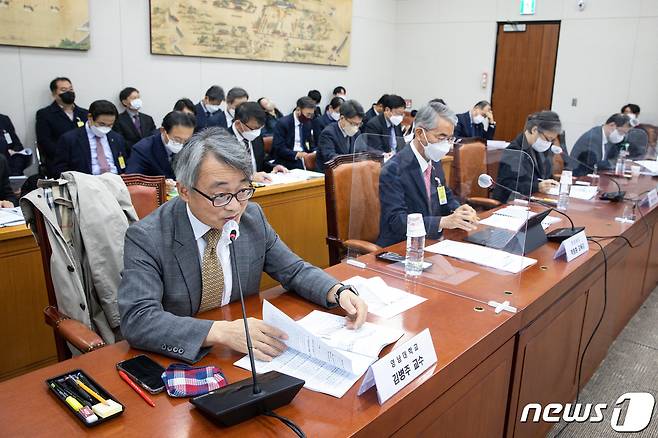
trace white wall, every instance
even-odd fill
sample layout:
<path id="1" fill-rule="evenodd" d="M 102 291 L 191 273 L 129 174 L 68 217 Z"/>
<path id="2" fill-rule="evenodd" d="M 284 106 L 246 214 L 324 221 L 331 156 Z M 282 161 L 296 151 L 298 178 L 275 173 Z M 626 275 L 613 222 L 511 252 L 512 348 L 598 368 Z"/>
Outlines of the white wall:
<path id="1" fill-rule="evenodd" d="M 219 84 L 227 91 L 233 86 L 243 86 L 254 100 L 262 96 L 272 97 L 284 113 L 289 111 L 298 97 L 306 94 L 309 89 L 318 88 L 324 96 L 328 96 L 336 85 L 345 85 L 350 96 L 367 106 L 385 90 L 391 90 L 393 83 L 392 58 L 379 56 L 381 47 L 390 47 L 393 51 L 394 39 L 395 0 L 354 0 L 353 9 L 351 59 L 349 67 L 337 67 L 252 61 L 150 55 L 149 18 L 149 2 L 145 0 L 89 0 L 91 39 L 91 50 L 83 52 L 0 46 L 0 63 L 4 85 L 0 102 L 0 112 L 10 116 L 24 145 L 33 145 L 35 138 L 34 127 L 36 110 L 52 102 L 48 85 L 55 76 L 70 76 L 76 90 L 78 104 L 87 107 L 93 100 L 105 98 L 118 104 L 118 93 L 124 86 L 134 86 L 141 91 L 145 112 L 153 116 L 157 125 L 179 97 L 188 97 L 197 103 L 210 85 Z"/>
<path id="2" fill-rule="evenodd" d="M 518 0 L 397 0 L 397 53 L 403 54 L 403 61 L 395 71 L 394 89 L 405 97 L 413 99 L 415 107 L 432 97 L 443 97 L 454 110 L 462 112 L 470 108 L 478 99 L 490 99 L 495 51 L 497 21 L 561 20 L 561 26 L 552 107 L 561 116 L 570 145 L 582 133 L 593 126 L 604 122 L 609 115 L 619 110 L 624 103 L 638 103 L 642 107 L 641 121 L 658 124 L 658 46 L 655 39 L 658 34 L 658 0 L 586 0 L 586 10 L 579 12 L 576 0 L 536 0 L 536 15 L 520 16 Z M 489 72 L 489 82 L 486 90 L 479 87 L 482 72 Z M 576 107 L 571 106 L 572 97 L 579 99 Z"/>

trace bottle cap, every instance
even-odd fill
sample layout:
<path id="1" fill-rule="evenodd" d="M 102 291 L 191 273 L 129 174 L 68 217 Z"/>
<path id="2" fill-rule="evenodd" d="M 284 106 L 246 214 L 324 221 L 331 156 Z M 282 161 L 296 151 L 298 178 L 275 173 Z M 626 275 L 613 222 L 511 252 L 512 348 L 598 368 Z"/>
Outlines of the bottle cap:
<path id="1" fill-rule="evenodd" d="M 562 183 L 564 182 L 570 185 L 574 184 L 573 183 L 572 178 L 572 171 L 568 170 L 563 170 L 560 178 L 560 182 Z"/>
<path id="2" fill-rule="evenodd" d="M 423 218 L 422 214 L 418 213 L 414 213 L 407 216 L 407 237 L 423 237 L 427 234 L 424 226 Z"/>

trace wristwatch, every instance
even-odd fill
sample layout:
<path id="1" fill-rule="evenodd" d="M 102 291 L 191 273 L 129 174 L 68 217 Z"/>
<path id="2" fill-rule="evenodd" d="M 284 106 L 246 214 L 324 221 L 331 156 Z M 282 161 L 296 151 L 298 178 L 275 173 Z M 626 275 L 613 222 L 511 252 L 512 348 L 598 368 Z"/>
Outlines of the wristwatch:
<path id="1" fill-rule="evenodd" d="M 341 284 L 341 288 L 340 286 L 337 291 L 334 293 L 334 297 L 337 304 L 339 304 L 339 299 L 342 292 L 346 290 L 349 290 L 357 296 L 359 296 L 359 294 L 355 287 L 351 285 L 347 285 Z"/>

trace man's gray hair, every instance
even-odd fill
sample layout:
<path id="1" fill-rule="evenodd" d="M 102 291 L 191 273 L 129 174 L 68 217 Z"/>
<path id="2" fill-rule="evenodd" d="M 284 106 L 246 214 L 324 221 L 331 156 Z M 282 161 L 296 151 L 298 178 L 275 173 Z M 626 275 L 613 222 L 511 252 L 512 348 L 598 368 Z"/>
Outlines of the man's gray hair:
<path id="1" fill-rule="evenodd" d="M 457 124 L 457 118 L 454 112 L 445 105 L 437 101 L 430 102 L 418 111 L 414 120 L 415 127 L 420 127 L 429 130 L 435 129 L 437 126 L 437 116 L 449 121 L 453 126 Z"/>
<path id="2" fill-rule="evenodd" d="M 251 158 L 245 146 L 239 143 L 235 136 L 222 128 L 216 127 L 210 127 L 192 136 L 185 146 L 175 157 L 175 173 L 177 181 L 189 190 L 196 185 L 202 163 L 208 154 L 212 154 L 215 159 L 241 172 L 250 180 L 253 172 Z"/>

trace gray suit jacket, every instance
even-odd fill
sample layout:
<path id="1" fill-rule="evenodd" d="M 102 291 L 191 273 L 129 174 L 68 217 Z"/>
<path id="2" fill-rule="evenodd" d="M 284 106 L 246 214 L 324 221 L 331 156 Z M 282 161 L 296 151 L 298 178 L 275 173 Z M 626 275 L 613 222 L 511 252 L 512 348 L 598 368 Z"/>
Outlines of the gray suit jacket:
<path id="1" fill-rule="evenodd" d="M 208 351 L 202 345 L 213 322 L 194 318 L 200 306 L 202 280 L 198 250 L 186 209 L 186 203 L 179 197 L 166 203 L 142 220 L 132 225 L 126 232 L 123 276 L 118 295 L 122 334 L 133 347 L 157 352 L 190 362 L 200 359 Z M 240 220 L 240 233 L 234 244 L 238 266 L 232 266 L 233 283 L 231 301 L 239 300 L 236 275 L 241 279 L 244 295 L 257 294 L 263 270 L 282 284 L 285 289 L 292 290 L 312 302 L 327 307 L 326 294 L 338 281 L 321 270 L 303 261 L 282 242 L 267 221 L 260 206 L 250 202 Z"/>
<path id="2" fill-rule="evenodd" d="M 592 128 L 581 136 L 574 145 L 570 155 L 574 159 L 586 164 L 590 168 L 587 168 L 576 162 L 571 163 L 567 163 L 567 167 L 572 169 L 574 176 L 582 176 L 590 173 L 592 168 L 596 164 L 599 170 L 607 170 L 613 167 L 612 161 L 616 160 L 619 154 L 619 145 L 606 142 L 605 148 L 606 152 L 602 157 L 602 143 L 603 137 L 602 128 L 600 125 Z"/>

